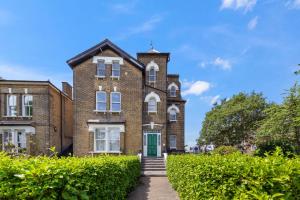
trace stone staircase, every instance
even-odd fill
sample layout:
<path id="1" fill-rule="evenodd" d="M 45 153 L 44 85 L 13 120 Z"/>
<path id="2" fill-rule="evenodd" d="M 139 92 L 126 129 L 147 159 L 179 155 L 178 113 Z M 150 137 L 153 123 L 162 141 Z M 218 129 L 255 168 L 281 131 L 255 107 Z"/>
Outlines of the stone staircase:
<path id="1" fill-rule="evenodd" d="M 157 157 L 143 157 L 142 160 L 142 176 L 150 176 L 161 177 L 165 177 L 166 175 L 166 169 L 164 161 L 164 159 L 160 157 L 156 158 Z"/>

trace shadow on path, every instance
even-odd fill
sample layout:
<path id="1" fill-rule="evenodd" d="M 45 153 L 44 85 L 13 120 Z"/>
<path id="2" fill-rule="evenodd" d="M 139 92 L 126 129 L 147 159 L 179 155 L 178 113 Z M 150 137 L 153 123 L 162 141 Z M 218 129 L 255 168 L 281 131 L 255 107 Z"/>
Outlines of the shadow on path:
<path id="1" fill-rule="evenodd" d="M 128 199 L 129 200 L 179 200 L 179 198 L 177 194 L 173 189 L 169 183 L 167 177 L 149 177 L 145 176 L 147 177 L 141 177 L 139 181 L 139 184 L 134 191 L 129 194 Z"/>

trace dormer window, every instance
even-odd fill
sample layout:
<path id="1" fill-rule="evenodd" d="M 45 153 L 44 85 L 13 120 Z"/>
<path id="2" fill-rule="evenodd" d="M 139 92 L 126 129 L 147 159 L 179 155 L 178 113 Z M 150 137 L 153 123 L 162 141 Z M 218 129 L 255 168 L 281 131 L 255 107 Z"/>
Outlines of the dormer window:
<path id="1" fill-rule="evenodd" d="M 151 68 L 149 72 L 149 82 L 156 82 L 156 72 L 154 68 Z"/>
<path id="2" fill-rule="evenodd" d="M 120 76 L 120 65 L 119 61 L 113 61 L 112 66 L 112 77 L 116 77 L 119 78 Z"/>
<path id="3" fill-rule="evenodd" d="M 106 66 L 104 60 L 98 60 L 97 65 L 97 76 L 101 77 L 105 77 L 106 75 Z"/>
<path id="4" fill-rule="evenodd" d="M 176 97 L 176 87 L 174 86 L 173 85 L 170 89 L 170 96 L 172 97 Z"/>
<path id="5" fill-rule="evenodd" d="M 172 109 L 169 114 L 169 120 L 172 121 L 177 121 L 177 117 L 176 110 L 174 109 Z"/>

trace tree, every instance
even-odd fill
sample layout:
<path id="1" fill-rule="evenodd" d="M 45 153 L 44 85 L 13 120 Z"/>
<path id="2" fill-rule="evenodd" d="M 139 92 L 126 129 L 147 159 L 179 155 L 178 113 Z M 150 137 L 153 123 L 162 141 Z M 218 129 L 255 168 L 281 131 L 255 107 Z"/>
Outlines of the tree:
<path id="1" fill-rule="evenodd" d="M 261 120 L 265 118 L 264 110 L 269 106 L 262 94 L 254 92 L 250 94 L 240 93 L 235 95 L 230 99 L 214 106 L 211 111 L 208 112 L 203 123 L 200 137 L 198 140 L 198 144 L 205 143 L 212 143 L 217 146 L 224 145 L 240 145 L 243 143 L 253 144 L 255 141 L 255 134 Z"/>

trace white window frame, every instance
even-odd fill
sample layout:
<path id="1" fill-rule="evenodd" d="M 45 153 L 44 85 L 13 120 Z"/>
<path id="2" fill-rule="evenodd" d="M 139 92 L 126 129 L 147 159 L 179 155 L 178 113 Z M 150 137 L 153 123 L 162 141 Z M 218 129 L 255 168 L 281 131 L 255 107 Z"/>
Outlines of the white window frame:
<path id="1" fill-rule="evenodd" d="M 110 111 L 113 112 L 121 112 L 122 107 L 121 105 L 122 99 L 121 101 L 122 97 L 120 92 L 111 92 L 110 95 Z M 113 97 L 112 99 L 113 94 L 119 94 L 120 96 L 120 101 L 118 102 L 113 102 Z M 113 104 L 120 104 L 120 109 L 118 110 L 113 110 Z"/>
<path id="2" fill-rule="evenodd" d="M 148 72 L 148 82 L 151 83 L 155 83 L 157 79 L 156 80 L 157 76 L 156 71 L 154 67 L 151 67 Z M 154 73 L 154 74 L 151 75 L 151 71 L 155 72 Z M 150 77 L 153 77 L 153 79 L 152 81 Z"/>
<path id="3" fill-rule="evenodd" d="M 169 146 L 170 144 L 169 148 L 172 149 L 177 149 L 177 140 L 176 135 L 169 135 Z M 174 141 L 174 145 L 176 146 L 170 146 L 173 145 L 171 142 L 172 136 L 175 141 Z"/>
<path id="4" fill-rule="evenodd" d="M 31 95 L 26 95 L 28 94 L 22 96 L 22 116 L 25 117 L 32 117 L 33 107 L 33 96 Z M 31 98 L 31 100 L 32 104 L 30 106 L 29 104 L 27 105 L 25 103 L 25 98 L 27 97 Z M 27 106 L 29 108 L 31 107 L 31 113 L 28 115 L 26 115 L 26 110 Z"/>
<path id="5" fill-rule="evenodd" d="M 111 77 L 114 78 L 118 78 L 119 80 L 121 73 L 121 66 L 119 61 L 117 60 L 113 60 L 112 62 L 112 66 Z M 118 74 L 119 75 L 114 75 L 114 71 L 115 73 L 117 70 Z M 118 67 L 116 69 L 116 65 L 115 65 L 116 63 Z"/>
<path id="6" fill-rule="evenodd" d="M 5 130 L 0 130 L 0 135 L 1 139 L 0 150 L 5 151 L 7 150 L 6 146 L 10 143 L 14 145 L 14 148 L 12 149 L 15 149 L 17 153 L 18 153 L 20 149 L 26 149 L 27 142 L 26 139 L 26 134 L 25 130 L 7 129 Z M 8 141 L 5 141 L 5 135 L 6 133 L 8 137 Z M 21 133 L 21 137 L 23 138 L 18 137 L 18 134 Z M 19 147 L 19 145 L 20 143 L 20 146 L 24 146 L 23 147 Z"/>
<path id="7" fill-rule="evenodd" d="M 172 109 L 169 113 L 169 121 L 174 122 L 178 121 L 177 120 L 177 113 L 175 109 Z M 173 116 L 172 115 L 176 117 L 174 118 L 170 117 Z"/>
<path id="8" fill-rule="evenodd" d="M 95 107 L 96 105 L 96 110 L 94 111 L 99 112 L 106 112 L 107 110 L 107 95 L 105 91 L 96 91 L 96 103 Z M 105 96 L 105 101 L 98 101 L 98 98 L 97 97 L 98 93 L 104 94 Z M 105 105 L 105 109 L 103 110 L 99 110 L 98 107 L 98 103 L 104 103 Z"/>
<path id="9" fill-rule="evenodd" d="M 177 95 L 177 90 L 175 86 L 171 86 L 170 89 L 170 97 L 176 97 Z"/>
<path id="10" fill-rule="evenodd" d="M 102 78 L 106 77 L 106 67 L 105 60 L 103 60 L 99 59 L 98 61 L 97 59 L 96 73 L 96 77 Z M 104 68 L 105 69 L 98 69 L 100 68 L 100 63 L 102 65 L 103 63 Z M 102 70 L 103 73 L 103 70 L 104 70 L 104 75 L 99 73 L 100 72 L 102 71 L 100 70 Z"/>
<path id="11" fill-rule="evenodd" d="M 148 113 L 157 113 L 157 102 L 156 98 L 152 97 L 151 97 L 148 102 L 148 108 L 146 109 L 148 109 Z M 155 102 L 155 106 L 154 109 L 155 108 L 154 110 L 150 110 L 149 107 L 150 109 L 150 102 L 153 102 L 151 101 Z M 153 106 L 154 106 L 154 105 L 151 105 Z"/>
<path id="12" fill-rule="evenodd" d="M 96 128 L 94 131 L 94 152 L 97 153 L 121 153 L 121 132 L 120 128 L 114 127 L 104 127 L 102 128 Z M 109 142 L 112 141 L 119 141 L 119 150 L 115 151 L 110 151 L 109 148 Z M 113 129 L 118 129 L 119 138 L 117 139 L 109 139 L 110 130 L 112 130 Z M 101 129 L 104 130 L 105 134 L 105 135 L 104 139 L 100 139 L 96 139 L 96 133 L 97 129 Z M 105 147 L 104 151 L 98 150 L 97 149 L 97 144 L 96 144 L 98 140 L 100 141 L 101 140 L 105 141 Z"/>
<path id="13" fill-rule="evenodd" d="M 17 111 L 17 95 L 11 94 L 9 95 L 7 95 L 7 116 L 10 117 L 16 117 L 18 112 Z M 10 105 L 11 101 L 10 103 L 10 97 L 14 97 L 15 98 L 14 105 Z M 12 115 L 12 111 L 11 109 L 13 106 L 15 109 L 14 115 L 13 113 Z"/>

